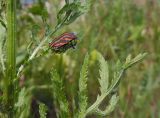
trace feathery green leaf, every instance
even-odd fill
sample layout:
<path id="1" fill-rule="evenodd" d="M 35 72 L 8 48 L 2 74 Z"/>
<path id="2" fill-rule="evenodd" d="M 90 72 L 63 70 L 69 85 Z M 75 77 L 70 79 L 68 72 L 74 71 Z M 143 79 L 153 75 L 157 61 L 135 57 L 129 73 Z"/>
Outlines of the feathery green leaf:
<path id="1" fill-rule="evenodd" d="M 103 109 L 103 111 L 98 108 L 97 108 L 95 112 L 99 115 L 102 116 L 107 116 L 108 115 L 114 110 L 117 103 L 119 99 L 120 98 L 116 95 L 113 95 L 110 100 L 109 103 L 109 104 L 105 109 L 104 111 Z"/>
<path id="2" fill-rule="evenodd" d="M 125 69 L 129 68 L 130 67 L 136 63 L 142 60 L 142 58 L 143 60 L 145 56 L 146 58 L 147 53 L 142 53 L 144 54 L 140 54 L 135 57 L 136 58 L 131 59 L 131 55 L 129 55 L 126 59 L 126 61 L 123 67 Z"/>
<path id="3" fill-rule="evenodd" d="M 88 70 L 89 57 L 88 52 L 85 57 L 84 62 L 81 69 L 79 83 L 79 97 L 78 95 L 79 99 L 79 107 L 78 118 L 84 118 L 85 112 L 86 112 L 87 104 L 87 94 L 86 96 L 87 90 L 87 78 L 88 80 L 87 76 Z"/>
<path id="4" fill-rule="evenodd" d="M 41 103 L 40 102 L 39 107 L 40 118 L 46 118 L 47 112 L 46 114 L 47 110 L 47 106 L 45 104 Z"/>
<path id="5" fill-rule="evenodd" d="M 53 91 L 53 96 L 55 101 L 57 101 L 57 103 L 55 102 L 56 103 L 56 107 L 59 107 L 59 111 L 57 115 L 59 115 L 60 118 L 66 118 L 70 117 L 69 106 L 68 102 L 66 98 L 65 93 L 63 89 L 64 87 L 63 88 L 63 83 L 58 74 L 56 70 L 53 70 L 51 73 L 52 76 L 51 81 L 52 79 Z"/>
<path id="6" fill-rule="evenodd" d="M 100 88 L 101 94 L 105 93 L 107 91 L 109 84 L 109 73 L 107 61 L 105 61 L 105 60 L 101 54 L 99 53 L 98 52 L 99 60 L 98 58 L 100 65 L 100 69 L 99 70 L 100 76 L 99 80 L 98 78 L 100 84 Z"/>
<path id="7" fill-rule="evenodd" d="M 28 92 L 26 88 L 22 88 L 20 92 L 19 91 L 18 100 L 16 104 L 15 103 L 15 108 L 17 111 L 16 112 L 16 116 L 20 118 L 29 117 L 30 111 L 29 113 L 30 109 L 30 108 L 29 104 L 31 103 L 31 97 Z"/>
<path id="8" fill-rule="evenodd" d="M 126 60 L 126 62 L 125 64 L 121 64 L 120 61 L 117 61 L 116 68 L 114 73 L 114 77 L 111 82 L 111 84 L 109 87 L 108 85 L 106 86 L 106 82 L 110 82 L 109 81 L 108 79 L 109 77 L 108 66 L 104 59 L 102 55 L 98 53 L 99 57 L 100 67 L 100 77 L 99 81 L 101 88 L 100 87 L 101 93 L 101 94 L 97 96 L 97 98 L 95 102 L 86 110 L 86 112 L 85 116 L 89 115 L 90 114 L 98 114 L 102 116 L 104 116 L 108 115 L 114 110 L 115 106 L 117 103 L 119 98 L 118 98 L 115 93 L 111 98 L 109 103 L 111 103 L 105 108 L 107 109 L 103 110 L 99 109 L 100 104 L 101 104 L 106 97 L 112 92 L 116 93 L 118 91 L 113 91 L 118 87 L 124 72 L 125 72 L 126 68 L 127 69 L 131 66 L 143 59 L 145 57 L 146 53 L 142 54 L 140 54 L 133 59 L 132 60 L 130 55 Z M 107 83 L 108 84 L 110 83 Z"/>

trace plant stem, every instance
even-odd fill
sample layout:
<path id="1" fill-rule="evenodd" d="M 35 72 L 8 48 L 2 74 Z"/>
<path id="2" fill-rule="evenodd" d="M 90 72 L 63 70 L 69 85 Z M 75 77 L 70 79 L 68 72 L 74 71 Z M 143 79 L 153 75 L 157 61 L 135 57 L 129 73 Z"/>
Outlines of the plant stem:
<path id="1" fill-rule="evenodd" d="M 14 116 L 14 109 L 13 111 L 14 105 L 14 86 L 13 81 L 15 77 L 16 73 L 16 51 L 15 47 L 16 37 L 16 1 L 14 0 L 7 0 L 7 58 L 6 63 L 7 61 L 6 75 L 4 81 L 4 85 L 5 89 L 4 90 L 4 101 L 7 114 L 9 118 L 13 118 Z"/>
<path id="2" fill-rule="evenodd" d="M 40 43 L 36 49 L 35 47 L 35 49 L 27 61 L 28 62 L 32 60 L 36 55 L 41 48 L 49 38 L 51 36 L 55 33 L 58 32 L 56 31 L 62 27 L 69 16 L 68 14 L 61 23 L 56 25 L 54 30 L 49 33 L 45 38 L 46 39 L 43 39 Z M 19 68 L 18 70 L 17 77 L 17 79 L 24 68 L 24 64 L 22 64 Z M 66 1 L 69 2 L 68 0 Z"/>
<path id="3" fill-rule="evenodd" d="M 57 27 L 52 31 L 47 35 L 49 36 L 47 36 L 43 39 L 42 40 L 38 46 L 36 47 L 31 55 L 28 59 L 27 62 L 31 61 L 36 55 L 41 48 L 49 38 L 49 37 L 55 33 L 61 26 L 61 25 L 58 27 Z M 18 78 L 20 74 L 24 68 L 24 65 L 26 64 L 22 64 L 19 68 L 18 71 L 17 76 Z"/>
<path id="4" fill-rule="evenodd" d="M 29 58 L 28 61 L 32 60 L 36 55 L 45 42 L 47 41 L 49 37 L 45 37 L 45 39 L 41 41 L 37 48 L 35 48 L 35 49 Z"/>
<path id="5" fill-rule="evenodd" d="M 109 93 L 110 94 L 111 91 L 115 88 L 116 88 L 119 83 L 120 80 L 125 70 L 126 69 L 122 69 L 116 81 L 113 85 L 113 86 L 110 87 L 107 92 L 99 97 L 100 98 L 96 100 L 94 104 L 89 107 L 86 112 L 85 116 L 88 116 L 86 115 L 93 113 L 91 112 L 96 112 L 93 110 L 96 110 L 100 104 L 101 102 L 102 104 L 102 102 L 106 97 Z"/>

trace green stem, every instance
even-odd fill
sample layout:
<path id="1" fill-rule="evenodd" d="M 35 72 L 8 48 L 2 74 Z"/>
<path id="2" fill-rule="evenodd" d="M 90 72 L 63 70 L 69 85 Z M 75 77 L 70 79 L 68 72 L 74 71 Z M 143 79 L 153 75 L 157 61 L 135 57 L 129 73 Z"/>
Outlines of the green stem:
<path id="1" fill-rule="evenodd" d="M 41 48 L 46 42 L 50 37 L 52 35 L 62 26 L 58 26 L 60 27 L 56 27 L 54 30 L 54 31 L 51 32 L 47 35 L 49 36 L 47 36 L 43 39 L 42 40 L 38 46 L 36 47 L 31 55 L 28 59 L 27 62 L 31 61 L 36 55 Z M 20 74 L 24 68 L 25 64 L 23 64 L 19 67 L 18 71 L 17 76 L 17 79 L 20 75 Z"/>
<path id="2" fill-rule="evenodd" d="M 58 31 L 56 30 L 58 30 L 62 27 L 69 16 L 68 14 L 61 23 L 55 26 L 55 29 L 48 34 L 45 38 L 46 39 L 43 39 L 40 43 L 36 49 L 35 47 L 35 49 L 27 61 L 28 62 L 32 60 L 36 55 L 41 48 L 49 38 L 51 36 L 55 33 Z M 18 71 L 17 76 L 17 79 L 20 75 L 20 74 L 24 68 L 24 64 L 23 64 L 19 67 Z M 69 2 L 68 0 L 66 1 Z"/>
<path id="3" fill-rule="evenodd" d="M 51 36 L 55 33 L 58 31 L 56 30 L 58 30 L 62 27 L 64 23 L 67 19 L 66 17 L 63 22 L 55 27 L 55 29 L 48 34 L 45 38 L 45 39 L 42 40 L 38 46 L 38 48 L 37 46 L 31 55 L 28 59 L 27 62 L 31 61 L 36 55 L 41 48 L 46 42 L 50 37 Z M 17 79 L 20 75 L 20 74 L 24 68 L 24 64 L 20 66 L 18 70 L 17 77 Z"/>
<path id="4" fill-rule="evenodd" d="M 14 109 L 14 86 L 13 81 L 15 77 L 16 73 L 16 50 L 15 46 L 16 42 L 16 1 L 14 0 L 7 0 L 7 61 L 6 59 L 7 65 L 6 72 L 6 76 L 4 80 L 4 99 L 6 111 L 8 115 L 9 118 L 13 118 L 14 116 L 13 107 Z"/>
<path id="5" fill-rule="evenodd" d="M 126 69 L 122 69 L 119 75 L 119 76 L 116 81 L 109 89 L 107 92 L 99 97 L 96 102 L 87 109 L 85 116 L 87 116 L 87 115 L 92 113 L 95 112 L 95 111 L 102 102 L 106 97 L 109 93 L 110 94 L 111 91 L 118 86 L 118 84 L 125 70 Z"/>

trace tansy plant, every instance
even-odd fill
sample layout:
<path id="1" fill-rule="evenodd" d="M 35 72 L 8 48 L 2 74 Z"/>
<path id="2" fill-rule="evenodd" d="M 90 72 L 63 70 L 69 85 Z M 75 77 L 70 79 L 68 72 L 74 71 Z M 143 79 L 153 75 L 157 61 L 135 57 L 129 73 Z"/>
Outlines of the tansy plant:
<path id="1" fill-rule="evenodd" d="M 24 64 L 17 68 L 16 65 L 16 38 L 17 40 L 16 31 L 17 27 L 16 18 L 16 5 L 17 1 L 13 0 L 1 0 L 0 3 L 1 4 L 0 9 L 0 18 L 1 28 L 3 32 L 6 32 L 6 35 L 4 36 L 5 33 L 1 36 L 2 40 L 0 40 L 0 46 L 1 44 L 0 51 L 0 59 L 2 67 L 3 77 L 3 83 L 1 88 L 3 91 L 3 96 L 0 96 L 0 111 L 4 113 L 2 117 L 7 117 L 12 118 L 17 115 L 15 114 L 19 114 L 18 116 L 22 116 L 22 118 L 24 118 L 23 116 L 24 112 L 29 106 L 28 104 L 28 107 L 22 103 L 20 102 L 22 104 L 14 104 L 16 103 L 18 98 L 17 99 L 18 94 L 22 94 L 25 93 L 24 90 L 21 92 L 19 92 L 20 89 L 18 85 L 18 81 L 21 74 L 23 70 L 29 62 L 30 62 L 36 57 L 37 57 L 38 52 L 42 50 L 44 45 L 47 44 L 48 46 L 48 41 L 50 38 L 52 36 L 61 28 L 66 25 L 70 24 L 74 21 L 81 15 L 86 12 L 87 12 L 91 4 L 91 1 L 89 0 L 83 3 L 79 0 L 73 0 L 72 2 L 69 0 L 65 0 L 65 5 L 59 11 L 57 15 L 57 22 L 56 27 L 52 29 L 47 27 L 47 22 L 46 25 L 46 30 L 43 37 L 42 37 L 41 41 L 38 45 L 25 59 Z M 20 115 L 21 111 L 23 115 Z M 4 41 L 5 37 L 7 39 Z M 1 117 L 1 113 L 0 116 Z"/>
<path id="2" fill-rule="evenodd" d="M 90 106 L 88 106 L 87 86 L 87 81 L 89 78 L 87 77 L 88 73 L 89 56 L 90 55 L 86 54 L 81 70 L 79 80 L 78 102 L 78 106 L 76 111 L 73 113 L 76 113 L 72 116 L 71 117 L 71 113 L 69 109 L 69 104 L 65 96 L 63 83 L 55 69 L 51 72 L 52 78 L 53 92 L 53 96 L 55 100 L 55 105 L 57 109 L 58 107 L 57 113 L 57 117 L 64 118 L 73 117 L 74 118 L 84 118 L 87 116 L 92 114 L 97 115 L 104 116 L 108 115 L 114 110 L 117 103 L 119 99 L 119 97 L 117 93 L 117 89 L 119 85 L 125 71 L 130 67 L 136 63 L 142 60 L 146 55 L 146 53 L 140 54 L 135 57 L 136 58 L 131 58 L 131 55 L 129 55 L 126 59 L 125 63 L 121 63 L 120 61 L 117 61 L 116 66 L 116 70 L 114 70 L 114 74 L 112 79 L 109 75 L 109 72 L 110 74 L 107 62 L 102 55 L 98 52 L 96 52 L 96 55 L 99 62 L 99 70 L 100 78 L 98 79 L 100 87 L 100 93 L 97 97 L 96 101 Z M 100 107 L 101 103 L 108 97 L 109 97 L 109 102 L 106 106 L 104 110 L 101 110 Z"/>
<path id="3" fill-rule="evenodd" d="M 44 45 L 47 44 L 48 46 L 48 40 L 61 28 L 66 25 L 70 24 L 77 19 L 77 18 L 88 10 L 91 4 L 91 0 L 87 0 L 86 2 L 80 2 L 80 0 L 65 0 L 65 4 L 62 8 L 57 15 L 57 23 L 54 29 L 47 28 L 41 41 L 34 49 L 25 59 L 24 63 L 19 67 L 16 66 L 16 38 L 17 40 L 16 31 L 17 26 L 16 23 L 16 1 L 12 0 L 5 0 L 7 1 L 1 0 L 1 14 L 0 19 L 1 25 L 3 32 L 6 32 L 6 42 L 4 34 L 0 37 L 4 40 L 0 40 L 0 54 L 1 68 L 3 75 L 3 82 L 2 87 L 0 87 L 3 91 L 3 93 L 0 97 L 0 117 L 7 118 L 25 118 L 29 117 L 30 106 L 31 100 L 31 90 L 35 87 L 32 87 L 29 89 L 19 87 L 18 82 L 20 76 L 27 64 L 31 62 L 37 56 L 38 52 L 42 50 Z M 96 54 L 100 65 L 99 73 L 100 75 L 99 81 L 100 87 L 100 93 L 97 97 L 96 101 L 90 106 L 88 106 L 87 87 L 87 83 L 88 77 L 87 77 L 89 58 L 89 54 L 86 54 L 82 68 L 80 74 L 79 82 L 78 101 L 78 105 L 73 113 L 71 113 L 68 102 L 65 95 L 63 83 L 59 75 L 55 69 L 52 70 L 51 75 L 52 85 L 51 87 L 53 91 L 54 104 L 57 109 L 56 110 L 57 117 L 64 118 L 84 118 L 89 115 L 92 114 L 104 116 L 109 115 L 114 109 L 117 103 L 119 98 L 116 91 L 122 77 L 126 69 L 127 69 L 139 61 L 143 59 L 146 54 L 140 54 L 131 60 L 131 56 L 128 56 L 125 63 L 123 64 L 118 61 L 116 64 L 116 68 L 113 78 L 110 77 L 109 74 L 108 64 L 107 63 L 101 54 L 97 52 Z M 39 113 L 41 118 L 45 118 L 46 116 L 47 107 L 43 104 L 39 102 Z M 106 106 L 105 110 L 101 110 L 99 106 L 108 96 L 110 102 Z M 41 54 L 42 57 L 46 55 Z"/>

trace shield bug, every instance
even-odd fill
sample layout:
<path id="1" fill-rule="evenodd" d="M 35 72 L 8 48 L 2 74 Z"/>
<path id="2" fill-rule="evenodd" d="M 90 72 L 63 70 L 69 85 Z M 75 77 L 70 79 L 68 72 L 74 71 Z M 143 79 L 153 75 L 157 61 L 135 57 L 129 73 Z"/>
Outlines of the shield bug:
<path id="1" fill-rule="evenodd" d="M 63 33 L 63 34 L 56 38 L 50 43 L 49 44 L 50 49 L 51 48 L 53 52 L 60 53 L 64 52 L 70 48 L 75 48 L 75 47 L 77 43 L 77 39 L 78 39 L 75 33 Z"/>

